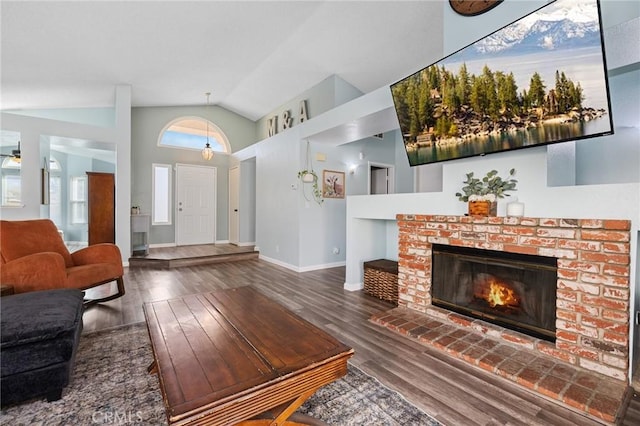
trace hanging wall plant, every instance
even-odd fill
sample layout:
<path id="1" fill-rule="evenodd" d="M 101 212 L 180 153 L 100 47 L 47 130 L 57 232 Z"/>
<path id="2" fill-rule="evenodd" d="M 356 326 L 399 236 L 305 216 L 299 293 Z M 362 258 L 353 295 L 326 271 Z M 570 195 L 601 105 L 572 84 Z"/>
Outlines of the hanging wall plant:
<path id="1" fill-rule="evenodd" d="M 298 178 L 302 181 L 303 185 L 302 191 L 304 196 L 307 201 L 311 201 L 311 199 L 320 205 L 323 203 L 322 192 L 318 184 L 318 177 L 313 169 L 310 150 L 309 141 L 307 141 L 306 162 L 305 169 L 298 172 Z M 307 193 L 307 187 L 310 186 L 311 192 L 310 197 Z"/>

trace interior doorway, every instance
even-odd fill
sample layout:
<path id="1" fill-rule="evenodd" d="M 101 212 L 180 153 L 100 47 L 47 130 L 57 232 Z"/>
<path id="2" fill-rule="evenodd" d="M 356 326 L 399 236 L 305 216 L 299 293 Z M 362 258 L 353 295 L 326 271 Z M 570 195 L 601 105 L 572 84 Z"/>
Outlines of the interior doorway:
<path id="1" fill-rule="evenodd" d="M 369 162 L 368 173 L 368 194 L 372 195 L 377 194 L 391 194 L 395 192 L 395 183 L 394 179 L 395 173 L 393 165 L 379 163 Z"/>
<path id="2" fill-rule="evenodd" d="M 217 169 L 213 167 L 198 166 L 182 164 L 176 164 L 176 221 L 175 240 L 177 246 L 215 243 L 216 199 L 216 183 Z"/>

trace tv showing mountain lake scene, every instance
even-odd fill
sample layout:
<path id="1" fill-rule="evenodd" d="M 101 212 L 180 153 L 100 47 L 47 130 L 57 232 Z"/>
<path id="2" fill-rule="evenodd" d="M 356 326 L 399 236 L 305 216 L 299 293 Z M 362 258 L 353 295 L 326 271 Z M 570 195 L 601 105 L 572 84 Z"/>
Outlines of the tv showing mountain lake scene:
<path id="1" fill-rule="evenodd" d="M 391 91 L 409 162 L 411 166 L 611 134 L 613 130 L 599 2 L 595 0 L 556 0 L 503 28 L 392 85 Z"/>

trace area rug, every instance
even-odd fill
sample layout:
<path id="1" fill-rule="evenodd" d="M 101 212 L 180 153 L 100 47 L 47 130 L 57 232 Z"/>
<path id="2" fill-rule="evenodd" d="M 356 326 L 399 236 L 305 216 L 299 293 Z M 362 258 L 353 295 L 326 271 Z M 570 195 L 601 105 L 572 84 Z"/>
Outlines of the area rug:
<path id="1" fill-rule="evenodd" d="M 72 383 L 64 390 L 62 399 L 52 402 L 42 399 L 3 409 L 0 415 L 0 425 L 78 425 L 109 424 L 166 425 L 167 421 L 156 375 L 146 373 L 152 357 L 151 347 L 144 322 L 83 335 L 78 350 Z M 396 392 L 388 388 L 350 363 L 346 376 L 320 389 L 298 410 L 330 425 L 387 425 L 391 426 L 410 425 L 440 425 L 437 421 L 411 404 Z"/>

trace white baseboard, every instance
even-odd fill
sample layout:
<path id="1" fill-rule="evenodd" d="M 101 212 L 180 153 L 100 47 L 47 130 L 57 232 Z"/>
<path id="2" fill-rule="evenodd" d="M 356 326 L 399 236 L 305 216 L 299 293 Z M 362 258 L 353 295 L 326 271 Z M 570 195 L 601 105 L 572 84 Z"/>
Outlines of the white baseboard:
<path id="1" fill-rule="evenodd" d="M 318 270 L 344 266 L 346 265 L 346 261 L 342 261 L 340 262 L 335 262 L 326 264 L 322 264 L 310 266 L 301 267 L 299 268 L 299 272 L 306 272 Z"/>
<path id="2" fill-rule="evenodd" d="M 234 244 L 240 247 L 255 246 L 255 242 L 238 242 L 240 243 L 236 243 Z"/>
<path id="3" fill-rule="evenodd" d="M 299 273 L 308 272 L 316 270 L 327 269 L 346 265 L 345 261 L 310 266 L 300 267 L 286 263 L 276 259 L 270 258 L 260 254 L 259 259 L 278 265 Z"/>
<path id="4" fill-rule="evenodd" d="M 165 243 L 149 244 L 149 248 L 161 248 L 176 247 L 175 241 L 174 243 Z"/>
<path id="5" fill-rule="evenodd" d="M 364 286 L 364 284 L 360 282 L 361 283 L 349 283 L 345 282 L 343 286 L 344 289 L 348 291 L 358 291 L 363 290 Z"/>
<path id="6" fill-rule="evenodd" d="M 149 248 L 164 248 L 177 247 L 176 243 L 174 242 L 172 243 L 165 243 L 149 244 Z M 215 244 L 229 244 L 229 240 L 220 240 L 215 242 Z"/>
<path id="7" fill-rule="evenodd" d="M 262 260 L 278 265 L 296 272 L 300 272 L 298 267 L 295 266 L 279 260 L 267 257 L 261 254 L 260 254 L 258 259 Z"/>

